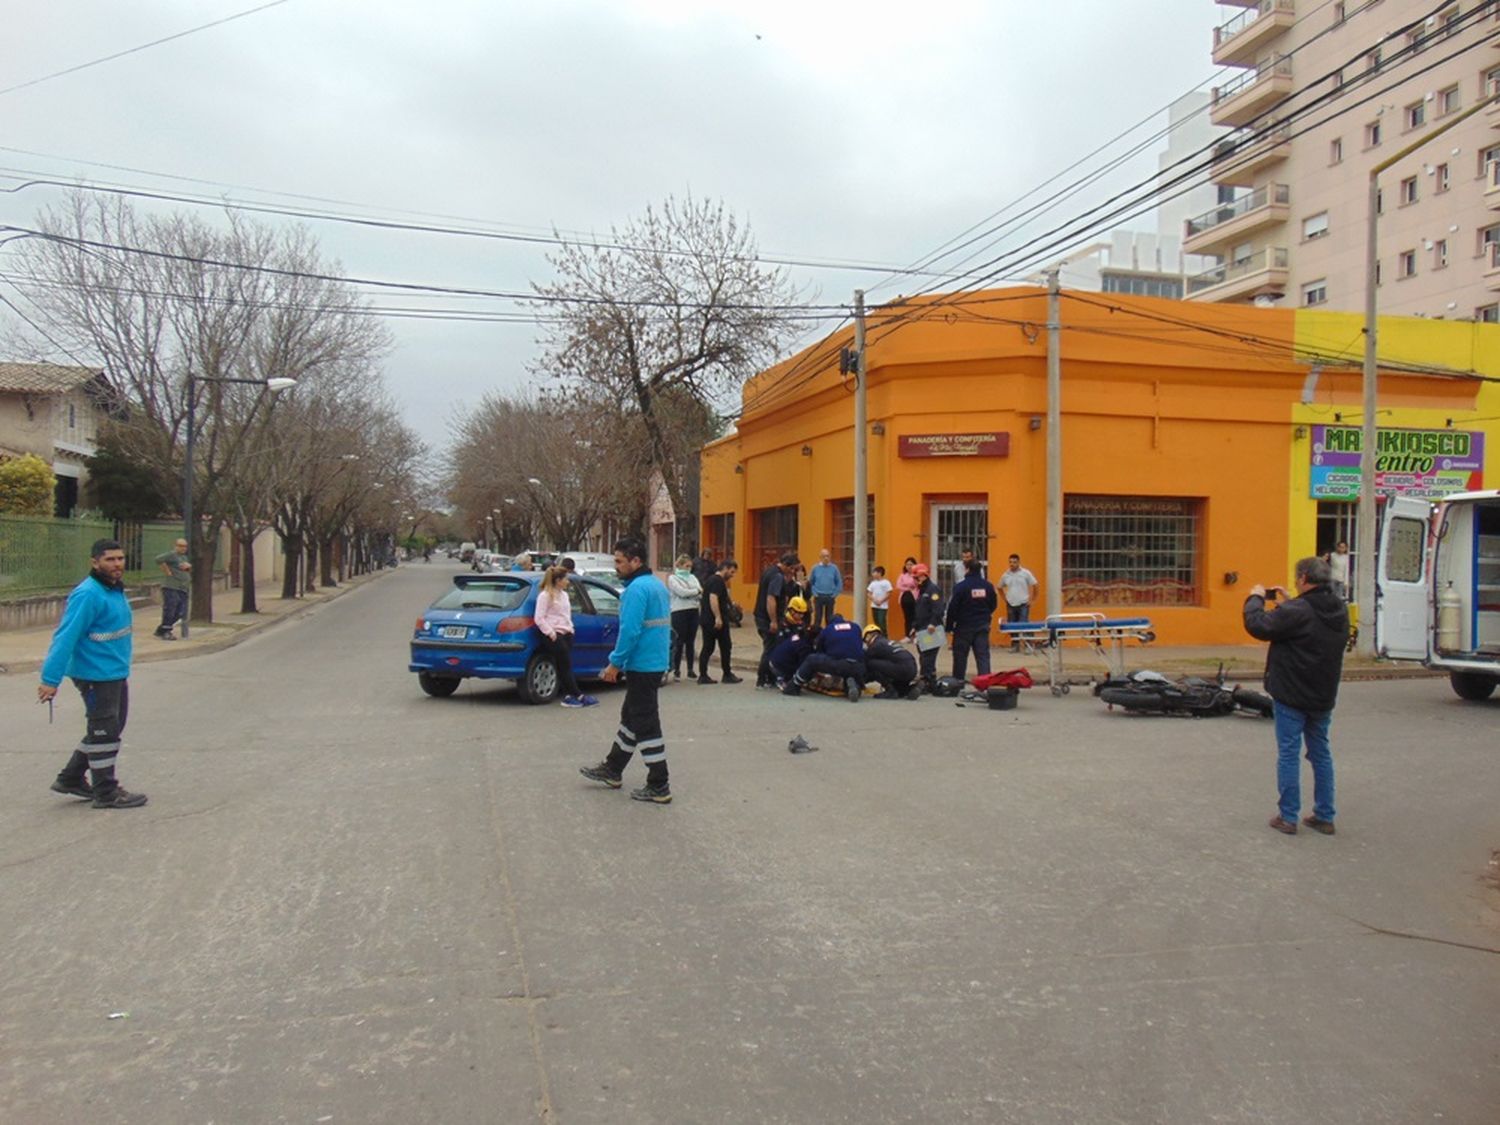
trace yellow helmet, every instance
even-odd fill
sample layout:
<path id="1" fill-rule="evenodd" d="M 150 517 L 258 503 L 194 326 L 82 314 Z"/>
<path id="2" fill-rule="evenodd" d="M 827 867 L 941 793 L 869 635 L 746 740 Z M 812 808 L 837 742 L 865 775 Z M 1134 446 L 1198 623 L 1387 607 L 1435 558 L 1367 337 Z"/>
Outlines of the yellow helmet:
<path id="1" fill-rule="evenodd" d="M 862 632 L 862 636 L 866 641 L 870 638 L 872 634 L 882 634 L 883 630 L 876 623 L 871 623 L 866 625 Z"/>
<path id="2" fill-rule="evenodd" d="M 793 613 L 804 615 L 808 612 L 809 607 L 807 601 L 802 596 L 794 596 L 788 601 L 787 608 L 787 613 Z"/>

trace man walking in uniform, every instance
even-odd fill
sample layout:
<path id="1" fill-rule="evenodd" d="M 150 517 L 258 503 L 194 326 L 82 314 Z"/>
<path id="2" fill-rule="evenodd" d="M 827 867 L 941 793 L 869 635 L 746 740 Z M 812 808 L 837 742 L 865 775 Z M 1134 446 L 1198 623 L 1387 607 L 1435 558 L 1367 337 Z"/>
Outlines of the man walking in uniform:
<path id="1" fill-rule="evenodd" d="M 623 772 L 636 750 L 647 767 L 647 784 L 631 791 L 632 799 L 666 805 L 672 798 L 660 718 L 658 692 L 670 658 L 670 609 L 667 588 L 649 571 L 646 543 L 634 536 L 620 539 L 614 550 L 614 566 L 624 585 L 619 608 L 619 635 L 601 679 L 614 683 L 624 674 L 626 690 L 615 740 L 606 758 L 596 765 L 581 767 L 580 773 L 613 789 L 621 788 Z"/>
<path id="2" fill-rule="evenodd" d="M 91 800 L 95 809 L 124 809 L 146 805 L 146 795 L 125 791 L 116 780 L 116 762 L 128 713 L 128 679 L 132 655 L 133 616 L 121 579 L 125 566 L 125 553 L 117 541 L 102 538 L 92 545 L 92 571 L 68 596 L 67 604 L 42 665 L 37 694 L 39 703 L 52 701 L 65 674 L 71 677 L 82 695 L 86 711 L 86 735 L 50 788 L 55 792 Z"/>

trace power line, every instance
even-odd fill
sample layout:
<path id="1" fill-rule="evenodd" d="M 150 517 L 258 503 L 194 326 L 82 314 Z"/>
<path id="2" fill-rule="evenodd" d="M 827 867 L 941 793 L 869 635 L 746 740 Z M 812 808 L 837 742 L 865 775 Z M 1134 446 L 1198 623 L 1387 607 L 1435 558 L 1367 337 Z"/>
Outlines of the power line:
<path id="1" fill-rule="evenodd" d="M 289 0 L 270 0 L 270 2 L 167 36 L 57 71 L 4 88 L 0 88 L 0 96 L 87 69 L 231 22 L 283 4 Z"/>

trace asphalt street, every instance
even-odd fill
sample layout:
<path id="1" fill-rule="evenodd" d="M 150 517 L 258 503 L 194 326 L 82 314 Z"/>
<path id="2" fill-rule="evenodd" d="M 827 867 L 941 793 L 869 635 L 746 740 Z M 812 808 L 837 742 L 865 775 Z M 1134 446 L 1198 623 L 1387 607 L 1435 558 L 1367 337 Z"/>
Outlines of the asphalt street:
<path id="1" fill-rule="evenodd" d="M 683 682 L 662 692 L 675 803 L 657 808 L 590 784 L 575 772 L 607 749 L 622 692 L 600 685 L 600 708 L 527 707 L 509 685 L 469 683 L 449 700 L 427 699 L 405 668 L 412 621 L 456 570 L 437 563 L 410 565 L 229 650 L 137 668 L 120 777 L 151 797 L 143 810 L 97 811 L 46 788 L 82 730 L 77 693 L 64 692 L 52 726 L 29 675 L 0 676 L 0 1120 L 19 1123 L 524 1123 L 719 1122 L 1316 1123 L 1493 1125 L 1500 1115 L 1500 903 L 1492 857 L 1500 845 L 1500 702 L 1464 704 L 1438 679 L 1346 684 L 1334 725 L 1339 835 L 1276 835 L 1271 724 L 1250 716 L 1195 720 L 1113 714 L 1082 690 L 1061 699 L 1033 690 L 1008 714 L 941 700 L 853 703 Z M 808 756 L 785 751 L 796 733 L 821 748 Z"/>

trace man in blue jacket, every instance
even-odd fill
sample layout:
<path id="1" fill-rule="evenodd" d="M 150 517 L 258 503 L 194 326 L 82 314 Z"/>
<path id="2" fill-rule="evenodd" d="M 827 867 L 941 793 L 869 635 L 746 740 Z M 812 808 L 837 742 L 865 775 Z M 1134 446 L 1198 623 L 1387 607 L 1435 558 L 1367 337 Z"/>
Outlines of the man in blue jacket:
<path id="1" fill-rule="evenodd" d="M 148 801 L 144 794 L 127 792 L 116 780 L 116 762 L 128 711 L 128 679 L 132 655 L 133 614 L 122 583 L 126 555 L 118 542 L 104 538 L 93 543 L 91 573 L 71 591 L 41 669 L 38 702 L 51 702 L 64 676 L 71 677 L 82 695 L 86 712 L 86 734 L 50 788 L 55 792 L 91 800 L 93 808 L 120 809 L 140 807 Z M 92 774 L 92 785 L 84 775 Z"/>
<path id="2" fill-rule="evenodd" d="M 973 651 L 977 675 L 990 673 L 989 635 L 998 603 L 997 590 L 983 575 L 980 563 L 971 558 L 965 564 L 965 577 L 955 587 L 947 605 L 945 625 L 953 640 L 952 656 L 953 666 L 952 674 L 955 679 L 965 680 L 969 653 Z"/>
<path id="3" fill-rule="evenodd" d="M 819 561 L 812 569 L 809 576 L 810 593 L 813 599 L 813 627 L 820 628 L 826 626 L 833 618 L 837 596 L 843 591 L 843 578 L 840 568 L 832 562 L 830 549 L 824 547 L 820 552 Z"/>
<path id="4" fill-rule="evenodd" d="M 843 680 L 846 697 L 853 703 L 860 700 L 866 675 L 864 646 L 860 629 L 857 625 L 836 614 L 819 634 L 812 653 L 803 660 L 793 679 L 784 690 L 788 694 L 798 694 L 817 674 L 828 674 Z"/>
<path id="5" fill-rule="evenodd" d="M 633 799 L 666 805 L 672 798 L 659 711 L 658 689 L 670 662 L 670 601 L 666 587 L 648 568 L 646 543 L 634 536 L 621 539 L 614 549 L 614 566 L 624 585 L 620 603 L 618 639 L 600 678 L 615 683 L 624 674 L 626 689 L 619 726 L 609 754 L 598 765 L 581 767 L 580 773 L 615 790 L 622 786 L 623 771 L 637 749 L 647 768 L 647 784 L 630 792 Z"/>

